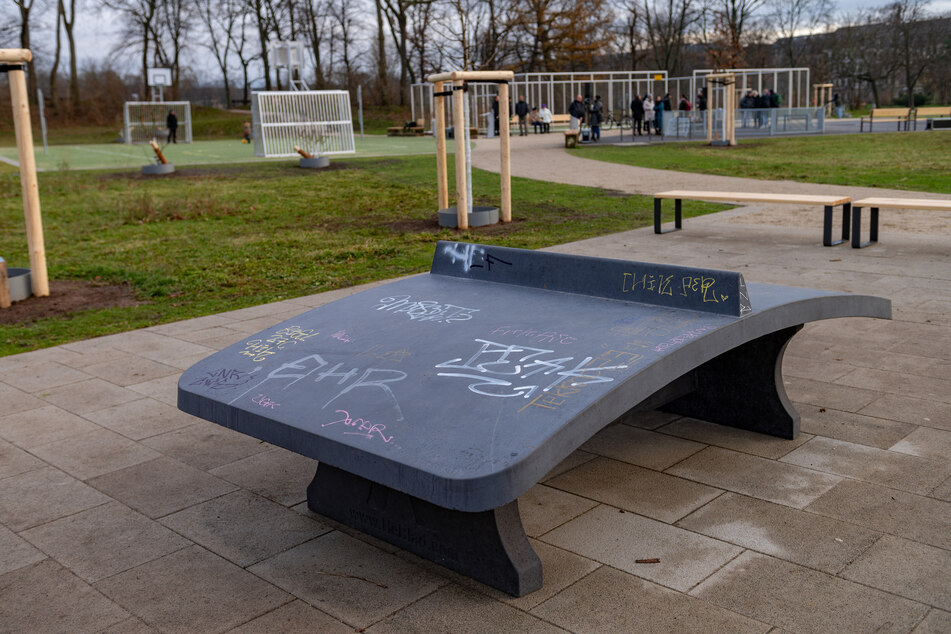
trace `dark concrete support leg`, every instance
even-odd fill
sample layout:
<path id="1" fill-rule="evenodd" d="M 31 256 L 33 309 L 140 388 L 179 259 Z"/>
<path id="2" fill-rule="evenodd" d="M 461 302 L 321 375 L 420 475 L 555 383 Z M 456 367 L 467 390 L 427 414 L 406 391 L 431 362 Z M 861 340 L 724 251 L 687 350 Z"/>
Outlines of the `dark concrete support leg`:
<path id="1" fill-rule="evenodd" d="M 842 238 L 833 242 L 832 236 L 833 230 L 833 206 L 829 205 L 824 206 L 823 235 L 823 246 L 834 246 L 839 244 L 848 239 L 849 233 L 849 216 L 851 208 L 851 203 L 847 203 L 843 205 L 842 225 Z"/>
<path id="2" fill-rule="evenodd" d="M 695 391 L 667 404 L 663 410 L 711 422 L 790 439 L 795 438 L 799 431 L 800 417 L 786 395 L 782 379 L 782 361 L 785 348 L 792 336 L 801 329 L 800 325 L 774 332 L 742 345 L 707 362 L 691 373 L 696 385 Z"/>
<path id="3" fill-rule="evenodd" d="M 865 242 L 861 242 L 861 207 L 854 207 L 852 213 L 852 235 L 851 242 L 853 248 L 863 248 L 878 241 L 879 208 L 875 207 L 870 207 L 870 219 L 869 240 Z"/>
<path id="4" fill-rule="evenodd" d="M 662 198 L 654 198 L 654 230 L 655 234 L 660 234 L 680 230 L 682 227 L 682 199 L 675 199 L 675 213 L 674 228 L 663 230 L 661 226 Z"/>
<path id="5" fill-rule="evenodd" d="M 337 468 L 321 463 L 307 491 L 308 505 L 311 510 L 428 559 L 516 597 L 535 591 L 542 586 L 542 567 L 523 530 L 516 501 L 490 511 L 466 512 L 447 509 L 376 483 Z"/>

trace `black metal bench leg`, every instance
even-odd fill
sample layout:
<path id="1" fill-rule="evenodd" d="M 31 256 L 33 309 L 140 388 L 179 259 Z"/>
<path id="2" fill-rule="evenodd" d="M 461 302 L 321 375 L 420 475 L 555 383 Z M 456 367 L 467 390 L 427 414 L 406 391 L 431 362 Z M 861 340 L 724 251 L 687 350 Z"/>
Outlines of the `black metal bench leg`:
<path id="1" fill-rule="evenodd" d="M 799 431 L 800 417 L 787 397 L 782 380 L 782 361 L 785 348 L 792 336 L 803 327 L 799 325 L 765 335 L 714 358 L 690 373 L 696 387 L 694 391 L 663 406 L 663 410 L 711 422 L 789 439 L 795 438 Z"/>
<path id="2" fill-rule="evenodd" d="M 845 207 L 843 204 L 843 219 L 844 225 L 842 233 L 844 238 L 836 241 L 832 241 L 833 213 L 833 206 L 827 204 L 824 208 L 823 229 L 823 246 L 834 246 L 842 243 L 844 239 L 848 237 L 848 231 L 847 226 L 848 222 L 845 215 Z"/>
<path id="3" fill-rule="evenodd" d="M 542 567 L 523 530 L 516 500 L 494 510 L 478 512 L 465 512 L 443 508 L 321 462 L 307 492 L 308 506 L 313 511 L 442 565 L 516 597 L 535 591 L 542 586 Z"/>
<path id="4" fill-rule="evenodd" d="M 863 248 L 878 241 L 879 208 L 875 207 L 870 207 L 870 219 L 869 240 L 865 242 L 861 242 L 861 207 L 853 207 L 852 216 L 852 228 L 853 234 L 851 240 L 852 248 Z"/>
<path id="5" fill-rule="evenodd" d="M 675 199 L 675 213 L 674 228 L 663 230 L 661 224 L 662 198 L 654 198 L 654 230 L 655 234 L 660 234 L 680 230 L 682 227 L 682 199 Z"/>

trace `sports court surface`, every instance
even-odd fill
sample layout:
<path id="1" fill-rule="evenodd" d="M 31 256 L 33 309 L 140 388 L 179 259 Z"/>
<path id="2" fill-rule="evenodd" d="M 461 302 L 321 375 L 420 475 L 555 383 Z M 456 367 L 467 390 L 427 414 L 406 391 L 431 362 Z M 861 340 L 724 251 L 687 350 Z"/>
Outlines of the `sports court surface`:
<path id="1" fill-rule="evenodd" d="M 154 153 L 148 145 L 115 144 L 50 145 L 46 154 L 38 143 L 35 152 L 38 171 L 87 169 L 136 168 L 154 162 Z M 292 158 L 277 158 L 265 159 L 254 155 L 253 145 L 243 143 L 239 140 L 198 141 L 188 144 L 164 145 L 163 151 L 170 162 L 176 165 L 215 164 L 281 160 L 297 160 Z M 435 153 L 435 143 L 433 137 L 388 137 L 380 135 L 366 135 L 363 139 L 355 137 L 356 154 L 339 155 L 340 158 L 387 156 L 400 156 Z M 17 166 L 17 149 L 13 146 L 0 148 L 0 161 Z M 446 145 L 451 153 L 453 143 Z"/>

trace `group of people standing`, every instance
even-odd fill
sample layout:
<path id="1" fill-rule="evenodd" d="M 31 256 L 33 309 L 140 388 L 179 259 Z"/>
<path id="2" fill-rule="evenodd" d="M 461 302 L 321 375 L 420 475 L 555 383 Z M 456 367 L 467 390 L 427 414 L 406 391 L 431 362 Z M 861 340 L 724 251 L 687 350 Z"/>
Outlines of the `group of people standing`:
<path id="1" fill-rule="evenodd" d="M 739 108 L 742 112 L 742 126 L 747 127 L 750 122 L 756 127 L 768 125 L 769 117 L 768 109 L 773 108 L 779 108 L 781 100 L 780 96 L 770 88 L 766 88 L 760 93 L 755 90 L 747 90 L 745 94 L 739 101 Z M 749 113 L 748 110 L 759 110 L 759 113 Z"/>

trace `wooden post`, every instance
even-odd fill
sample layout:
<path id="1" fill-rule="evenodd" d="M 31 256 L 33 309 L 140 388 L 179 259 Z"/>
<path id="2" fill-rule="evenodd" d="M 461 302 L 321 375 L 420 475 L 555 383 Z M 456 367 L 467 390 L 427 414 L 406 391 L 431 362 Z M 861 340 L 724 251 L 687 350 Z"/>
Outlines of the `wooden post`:
<path id="1" fill-rule="evenodd" d="M 725 109 L 725 116 L 728 117 L 727 124 L 728 141 L 730 146 L 736 146 L 735 123 L 736 98 L 735 83 L 735 76 L 733 75 L 725 79 L 725 89 L 727 97 L 727 105 Z"/>
<path id="2" fill-rule="evenodd" d="M 9 287 L 9 283 L 6 262 L 0 257 L 0 309 L 11 307 L 11 301 Z"/>
<path id="3" fill-rule="evenodd" d="M 445 97 L 438 95 L 434 97 L 434 132 L 436 139 L 436 144 L 438 207 L 439 210 L 447 209 L 449 205 L 447 160 L 446 150 Z M 440 81 L 434 83 L 433 91 L 440 94 L 444 89 L 444 82 Z"/>
<path id="4" fill-rule="evenodd" d="M 28 102 L 28 97 L 24 70 L 8 70 L 14 121 L 15 134 L 17 142 L 21 186 L 22 190 L 33 294 L 38 297 L 49 296 L 49 288 L 37 178 Z M 0 51 L 0 61 L 6 61 L 7 51 Z M 28 61 L 32 56 L 27 50 L 23 61 Z"/>
<path id="5" fill-rule="evenodd" d="M 500 169 L 501 191 L 501 218 L 503 223 L 511 222 L 511 178 L 510 155 L 510 126 L 509 103 L 509 83 L 498 83 L 500 135 Z"/>
<path id="6" fill-rule="evenodd" d="M 150 141 L 151 146 L 161 164 L 167 164 L 168 162 L 164 154 L 160 148 L 154 140 Z"/>
<path id="7" fill-rule="evenodd" d="M 310 159 L 313 158 L 312 154 L 301 148 L 295 145 L 292 149 L 306 159 Z"/>
<path id="8" fill-rule="evenodd" d="M 453 80 L 453 111 L 455 150 L 457 228 L 463 230 L 468 229 L 468 204 L 467 183 L 465 159 L 465 130 L 469 123 L 465 119 L 464 107 L 465 93 L 462 89 L 463 80 Z"/>

